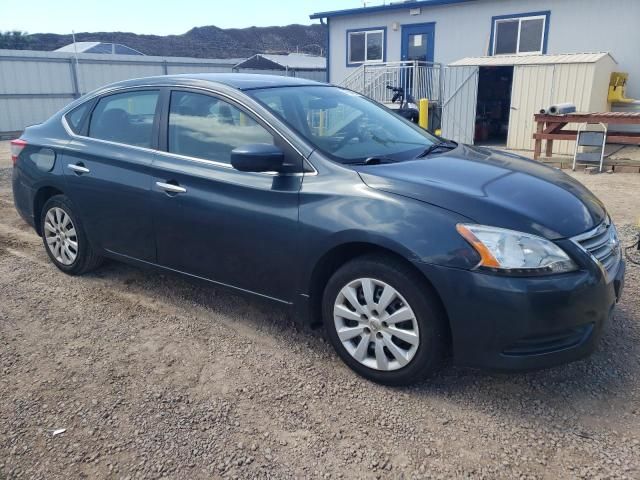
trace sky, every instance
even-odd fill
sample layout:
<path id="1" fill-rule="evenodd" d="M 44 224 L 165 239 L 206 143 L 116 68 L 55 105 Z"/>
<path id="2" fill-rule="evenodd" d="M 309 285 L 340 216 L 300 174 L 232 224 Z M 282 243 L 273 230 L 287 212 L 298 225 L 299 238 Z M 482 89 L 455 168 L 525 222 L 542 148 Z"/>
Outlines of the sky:
<path id="1" fill-rule="evenodd" d="M 318 23 L 309 19 L 310 13 L 361 7 L 364 0 L 154 0 L 12 0 L 0 0 L 0 31 L 17 30 L 33 33 L 56 33 L 118 31 L 160 35 L 181 34 L 196 26 L 215 25 L 222 28 L 240 28 L 244 27 Z M 367 1 L 368 5 L 381 4 L 380 1 Z"/>

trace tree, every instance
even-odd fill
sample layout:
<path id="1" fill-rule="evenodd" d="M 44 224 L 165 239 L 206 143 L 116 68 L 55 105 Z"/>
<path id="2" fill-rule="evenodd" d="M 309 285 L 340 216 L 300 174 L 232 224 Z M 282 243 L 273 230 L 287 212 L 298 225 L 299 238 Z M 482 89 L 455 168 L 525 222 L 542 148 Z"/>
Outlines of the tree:
<path id="1" fill-rule="evenodd" d="M 25 32 L 17 30 L 12 31 L 0 32 L 0 49 L 27 49 L 31 41 L 30 36 Z"/>

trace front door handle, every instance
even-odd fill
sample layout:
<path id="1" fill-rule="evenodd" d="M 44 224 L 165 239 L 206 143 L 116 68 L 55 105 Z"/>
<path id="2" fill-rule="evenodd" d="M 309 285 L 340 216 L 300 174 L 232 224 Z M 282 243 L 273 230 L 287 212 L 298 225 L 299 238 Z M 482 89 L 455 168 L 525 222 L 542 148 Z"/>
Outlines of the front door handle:
<path id="1" fill-rule="evenodd" d="M 186 188 L 174 184 L 161 182 L 156 182 L 156 185 L 160 188 L 169 193 L 186 193 Z"/>
<path id="2" fill-rule="evenodd" d="M 68 168 L 78 174 L 83 174 L 90 173 L 89 169 L 81 165 L 75 164 L 68 164 Z"/>

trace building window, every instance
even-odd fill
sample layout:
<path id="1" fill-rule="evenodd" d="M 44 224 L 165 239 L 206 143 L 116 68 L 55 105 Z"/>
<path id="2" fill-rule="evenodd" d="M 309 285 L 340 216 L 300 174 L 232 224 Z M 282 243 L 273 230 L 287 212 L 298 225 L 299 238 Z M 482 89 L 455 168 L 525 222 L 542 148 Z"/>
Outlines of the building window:
<path id="1" fill-rule="evenodd" d="M 549 12 L 540 12 L 535 14 L 529 14 L 502 16 L 493 18 L 492 32 L 492 51 L 493 55 L 520 55 L 541 54 L 546 53 L 547 34 L 549 18 Z"/>
<path id="2" fill-rule="evenodd" d="M 384 61 L 384 53 L 385 29 L 372 29 L 361 31 L 349 31 L 347 34 L 347 64 L 358 64 L 372 62 L 380 62 Z"/>

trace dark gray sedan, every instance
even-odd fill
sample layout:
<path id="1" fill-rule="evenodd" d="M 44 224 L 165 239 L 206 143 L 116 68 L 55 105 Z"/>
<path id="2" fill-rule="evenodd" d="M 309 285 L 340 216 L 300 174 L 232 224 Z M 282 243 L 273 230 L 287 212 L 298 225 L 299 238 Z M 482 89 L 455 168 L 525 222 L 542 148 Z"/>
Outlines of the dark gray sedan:
<path id="1" fill-rule="evenodd" d="M 146 78 L 113 84 L 80 98 L 42 124 L 30 127 L 12 144 L 14 199 L 19 212 L 37 231 L 52 262 L 66 274 L 81 274 L 98 267 L 103 257 L 171 271 L 288 305 L 299 323 L 324 326 L 338 354 L 354 371 L 377 382 L 397 385 L 418 381 L 432 372 L 449 353 L 457 364 L 504 370 L 541 368 L 575 360 L 592 352 L 622 290 L 625 267 L 615 229 L 602 203 L 579 183 L 557 170 L 514 155 L 458 144 L 438 138 L 360 95 L 337 87 L 291 78 L 234 74 L 203 74 Z"/>

